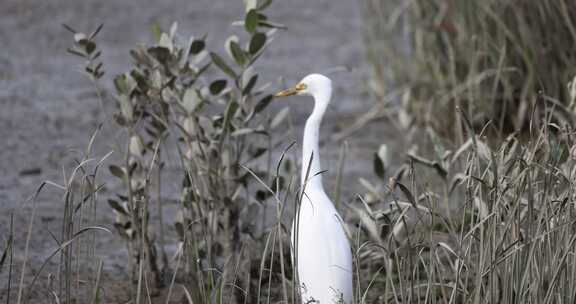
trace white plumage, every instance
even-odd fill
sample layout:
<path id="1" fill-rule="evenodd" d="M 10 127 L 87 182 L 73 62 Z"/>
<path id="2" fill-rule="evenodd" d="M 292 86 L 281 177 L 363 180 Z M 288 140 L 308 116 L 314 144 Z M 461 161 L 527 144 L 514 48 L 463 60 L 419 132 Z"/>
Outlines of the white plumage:
<path id="1" fill-rule="evenodd" d="M 295 87 L 278 93 L 276 96 L 305 95 L 311 95 L 315 101 L 314 110 L 307 120 L 304 132 L 302 162 L 302 186 L 304 190 L 299 211 L 295 217 L 292 229 L 293 252 L 296 253 L 293 259 L 297 266 L 302 303 L 317 303 L 326 304 L 339 303 L 352 304 L 352 260 L 350 244 L 343 228 L 343 222 L 332 202 L 326 194 L 323 188 L 319 152 L 319 132 L 323 116 L 331 99 L 332 87 L 331 80 L 323 75 L 312 74 L 307 76 Z M 310 168 L 308 173 L 308 164 Z"/>

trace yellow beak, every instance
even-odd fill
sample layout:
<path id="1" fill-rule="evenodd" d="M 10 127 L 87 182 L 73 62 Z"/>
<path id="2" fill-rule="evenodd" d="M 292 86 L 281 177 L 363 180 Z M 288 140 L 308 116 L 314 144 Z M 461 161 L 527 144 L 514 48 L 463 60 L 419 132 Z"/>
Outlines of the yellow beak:
<path id="1" fill-rule="evenodd" d="M 279 92 L 274 95 L 276 97 L 283 97 L 295 95 L 300 91 L 295 87 L 293 87 Z"/>

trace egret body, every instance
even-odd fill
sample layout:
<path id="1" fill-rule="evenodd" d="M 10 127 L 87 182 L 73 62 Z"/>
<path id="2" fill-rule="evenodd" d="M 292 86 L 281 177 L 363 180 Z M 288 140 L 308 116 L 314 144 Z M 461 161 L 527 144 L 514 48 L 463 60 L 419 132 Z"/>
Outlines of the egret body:
<path id="1" fill-rule="evenodd" d="M 299 209 L 295 217 L 292 230 L 293 260 L 297 267 L 302 303 L 315 303 L 328 304 L 337 303 L 352 304 L 352 263 L 351 248 L 343 227 L 344 224 L 333 204 L 325 192 L 322 183 L 319 147 L 319 136 L 322 119 L 332 96 L 332 84 L 330 79 L 322 75 L 312 74 L 307 76 L 293 88 L 277 93 L 278 97 L 294 95 L 308 95 L 314 98 L 314 108 L 305 125 L 303 144 L 301 183 L 304 192 Z"/>

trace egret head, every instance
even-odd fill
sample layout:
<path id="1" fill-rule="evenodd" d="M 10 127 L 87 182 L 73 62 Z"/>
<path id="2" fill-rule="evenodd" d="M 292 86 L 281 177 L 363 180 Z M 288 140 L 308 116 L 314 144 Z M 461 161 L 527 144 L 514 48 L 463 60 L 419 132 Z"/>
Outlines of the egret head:
<path id="1" fill-rule="evenodd" d="M 282 91 L 275 94 L 276 97 L 282 97 L 296 95 L 305 95 L 312 96 L 316 97 L 322 94 L 328 94 L 328 96 L 331 94 L 332 86 L 331 80 L 327 77 L 323 75 L 319 74 L 310 74 L 302 79 L 297 85 L 291 88 Z"/>

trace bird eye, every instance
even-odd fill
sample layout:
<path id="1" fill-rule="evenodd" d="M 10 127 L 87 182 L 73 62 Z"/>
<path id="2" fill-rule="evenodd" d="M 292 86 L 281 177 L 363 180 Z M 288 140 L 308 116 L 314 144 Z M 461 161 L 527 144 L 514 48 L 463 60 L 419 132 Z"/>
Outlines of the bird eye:
<path id="1" fill-rule="evenodd" d="M 297 84 L 295 88 L 297 89 L 295 90 L 301 91 L 305 90 L 307 87 L 307 85 L 303 83 L 298 83 L 300 84 Z"/>

